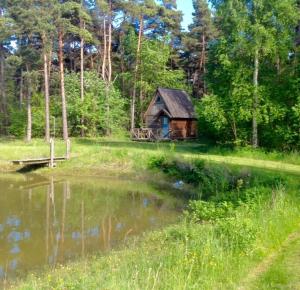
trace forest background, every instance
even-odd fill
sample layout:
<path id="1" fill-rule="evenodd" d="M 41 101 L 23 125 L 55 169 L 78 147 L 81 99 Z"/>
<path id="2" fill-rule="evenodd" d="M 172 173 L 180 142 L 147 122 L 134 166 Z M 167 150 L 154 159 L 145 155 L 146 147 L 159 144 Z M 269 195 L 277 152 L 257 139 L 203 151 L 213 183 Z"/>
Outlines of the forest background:
<path id="1" fill-rule="evenodd" d="M 70 136 L 90 137 L 108 135 L 126 135 L 131 128 L 143 126 L 143 115 L 158 86 L 186 90 L 193 97 L 198 117 L 199 136 L 218 142 L 286 150 L 299 149 L 300 143 L 300 68 L 299 61 L 300 27 L 300 2 L 295 0 L 193 0 L 194 14 L 187 31 L 182 29 L 182 12 L 178 10 L 176 0 L 88 0 L 82 1 L 0 0 L 0 135 L 26 138 L 28 142 L 34 137 L 43 137 L 47 141 L 53 136 L 66 139 Z"/>

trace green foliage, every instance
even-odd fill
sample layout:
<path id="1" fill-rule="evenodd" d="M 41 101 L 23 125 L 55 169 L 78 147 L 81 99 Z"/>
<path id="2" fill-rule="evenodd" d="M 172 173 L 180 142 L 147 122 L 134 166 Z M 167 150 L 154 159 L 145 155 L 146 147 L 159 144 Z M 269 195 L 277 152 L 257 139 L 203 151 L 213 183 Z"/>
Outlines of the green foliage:
<path id="1" fill-rule="evenodd" d="M 190 90 L 186 83 L 184 71 L 180 68 L 174 69 L 169 69 L 169 64 L 172 54 L 172 49 L 166 39 L 159 40 L 147 39 L 143 39 L 140 55 L 140 64 L 138 67 L 138 77 L 136 84 L 139 94 L 139 101 L 137 105 L 137 116 L 140 116 L 146 110 L 158 87 L 174 88 L 187 90 Z M 124 57 L 132 70 L 133 71 L 120 73 L 119 86 L 123 88 L 123 92 L 130 96 L 132 90 L 134 78 L 134 72 L 133 68 L 136 60 L 137 38 L 135 31 L 131 29 L 124 40 Z M 141 117 L 139 121 L 141 122 Z"/>
<path id="2" fill-rule="evenodd" d="M 65 85 L 68 104 L 68 114 L 71 130 L 73 135 L 79 135 L 82 125 L 80 121 L 82 115 L 84 119 L 84 129 L 88 137 L 89 136 L 95 136 L 102 132 L 102 134 L 118 134 L 126 129 L 128 120 L 125 111 L 126 102 L 120 95 L 117 89 L 112 86 L 107 88 L 106 85 L 98 75 L 96 72 L 90 71 L 92 72 L 85 72 L 84 76 L 85 82 L 85 97 L 83 103 L 80 98 L 80 84 L 79 80 L 80 78 L 79 74 L 74 73 L 66 74 L 66 81 Z"/>
<path id="3" fill-rule="evenodd" d="M 25 135 L 26 127 L 26 112 L 23 110 L 15 109 L 11 109 L 10 113 L 11 123 L 11 124 L 9 128 L 9 134 L 19 138 L 24 136 Z"/>
<path id="4" fill-rule="evenodd" d="M 207 134 L 216 140 L 226 142 L 230 141 L 243 145 L 251 142 L 252 134 L 252 124 L 251 120 L 254 115 L 253 100 L 255 86 L 253 82 L 255 50 L 259 52 L 259 75 L 257 91 L 258 101 L 258 107 L 255 113 L 259 127 L 260 142 L 262 146 L 284 149 L 290 149 L 294 146 L 298 146 L 299 138 L 293 113 L 298 97 L 297 89 L 290 90 L 293 80 L 299 79 L 299 72 L 296 68 L 299 60 L 299 53 L 291 54 L 292 51 L 297 51 L 294 40 L 295 26 L 300 17 L 294 0 L 280 1 L 276 0 L 272 1 L 256 0 L 248 3 L 234 0 L 228 1 L 213 1 L 216 12 L 216 24 L 219 31 L 219 37 L 210 44 L 207 79 L 210 95 L 204 99 L 198 111 L 202 133 Z M 216 111 L 212 110 L 215 105 Z"/>
<path id="5" fill-rule="evenodd" d="M 223 218 L 230 216 L 233 212 L 233 204 L 230 202 L 225 201 L 220 203 L 211 202 L 207 202 L 202 200 L 194 200 L 189 202 L 188 210 L 187 215 L 188 219 L 190 219 L 195 222 L 212 221 L 216 221 Z"/>
<path id="6" fill-rule="evenodd" d="M 224 197 L 222 193 L 227 192 L 227 202 L 229 197 L 235 202 L 240 198 L 239 193 L 240 190 L 249 186 L 252 178 L 251 174 L 247 171 L 243 171 L 237 172 L 225 166 L 216 166 L 206 163 L 202 160 L 194 160 L 190 162 L 186 162 L 173 159 L 163 155 L 163 156 L 150 157 L 148 164 L 149 168 L 159 170 L 171 177 L 183 181 L 196 187 L 197 189 L 196 193 L 191 191 L 189 198 L 201 198 L 207 200 L 213 197 L 219 200 L 224 200 Z M 233 196 L 229 194 L 230 190 L 234 192 Z"/>

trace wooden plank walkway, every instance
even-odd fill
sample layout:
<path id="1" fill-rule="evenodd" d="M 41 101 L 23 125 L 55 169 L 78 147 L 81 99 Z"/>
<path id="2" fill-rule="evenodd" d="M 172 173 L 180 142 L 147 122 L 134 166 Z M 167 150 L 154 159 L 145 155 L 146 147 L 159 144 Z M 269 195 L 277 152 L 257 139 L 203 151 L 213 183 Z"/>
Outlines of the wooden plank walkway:
<path id="1" fill-rule="evenodd" d="M 66 142 L 66 155 L 63 157 L 55 157 L 54 148 L 54 139 L 50 139 L 50 144 L 49 142 L 50 148 L 50 157 L 48 158 L 40 157 L 42 158 L 35 158 L 19 160 L 15 160 L 11 161 L 14 165 L 21 165 L 25 166 L 38 165 L 47 165 L 51 168 L 55 167 L 55 163 L 65 161 L 70 159 L 70 142 L 69 138 Z"/>
<path id="2" fill-rule="evenodd" d="M 40 158 L 36 159 L 30 159 L 18 160 L 14 160 L 11 162 L 15 165 L 37 165 L 50 164 L 51 160 L 50 158 Z M 60 162 L 68 160 L 66 157 L 56 157 L 52 160 L 55 162 Z"/>

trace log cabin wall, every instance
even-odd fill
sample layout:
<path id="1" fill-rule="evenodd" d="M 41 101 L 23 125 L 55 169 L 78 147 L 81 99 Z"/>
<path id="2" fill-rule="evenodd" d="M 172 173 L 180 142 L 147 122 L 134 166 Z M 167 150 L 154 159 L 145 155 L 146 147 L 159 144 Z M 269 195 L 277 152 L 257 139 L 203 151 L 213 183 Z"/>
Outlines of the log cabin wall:
<path id="1" fill-rule="evenodd" d="M 187 125 L 188 121 L 186 120 L 174 119 L 171 121 L 170 128 L 172 132 L 172 138 L 175 139 L 183 139 L 187 137 Z"/>
<path id="2" fill-rule="evenodd" d="M 172 139 L 177 139 L 196 138 L 197 136 L 197 122 L 196 120 L 184 119 L 172 119 L 170 123 L 170 129 L 172 130 L 171 137 L 172 135 Z"/>

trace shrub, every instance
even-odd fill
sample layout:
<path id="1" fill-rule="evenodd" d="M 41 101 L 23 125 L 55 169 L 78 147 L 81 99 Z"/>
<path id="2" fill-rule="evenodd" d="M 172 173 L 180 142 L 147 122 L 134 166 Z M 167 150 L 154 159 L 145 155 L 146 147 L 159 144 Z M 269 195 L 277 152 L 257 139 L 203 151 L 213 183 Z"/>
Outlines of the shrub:
<path id="1" fill-rule="evenodd" d="M 234 208 L 232 203 L 231 202 L 227 202 L 225 201 L 220 203 L 208 202 L 200 200 L 189 201 L 188 211 L 186 213 L 189 219 L 190 219 L 195 222 L 208 221 L 214 221 L 233 215 L 233 210 Z"/>

